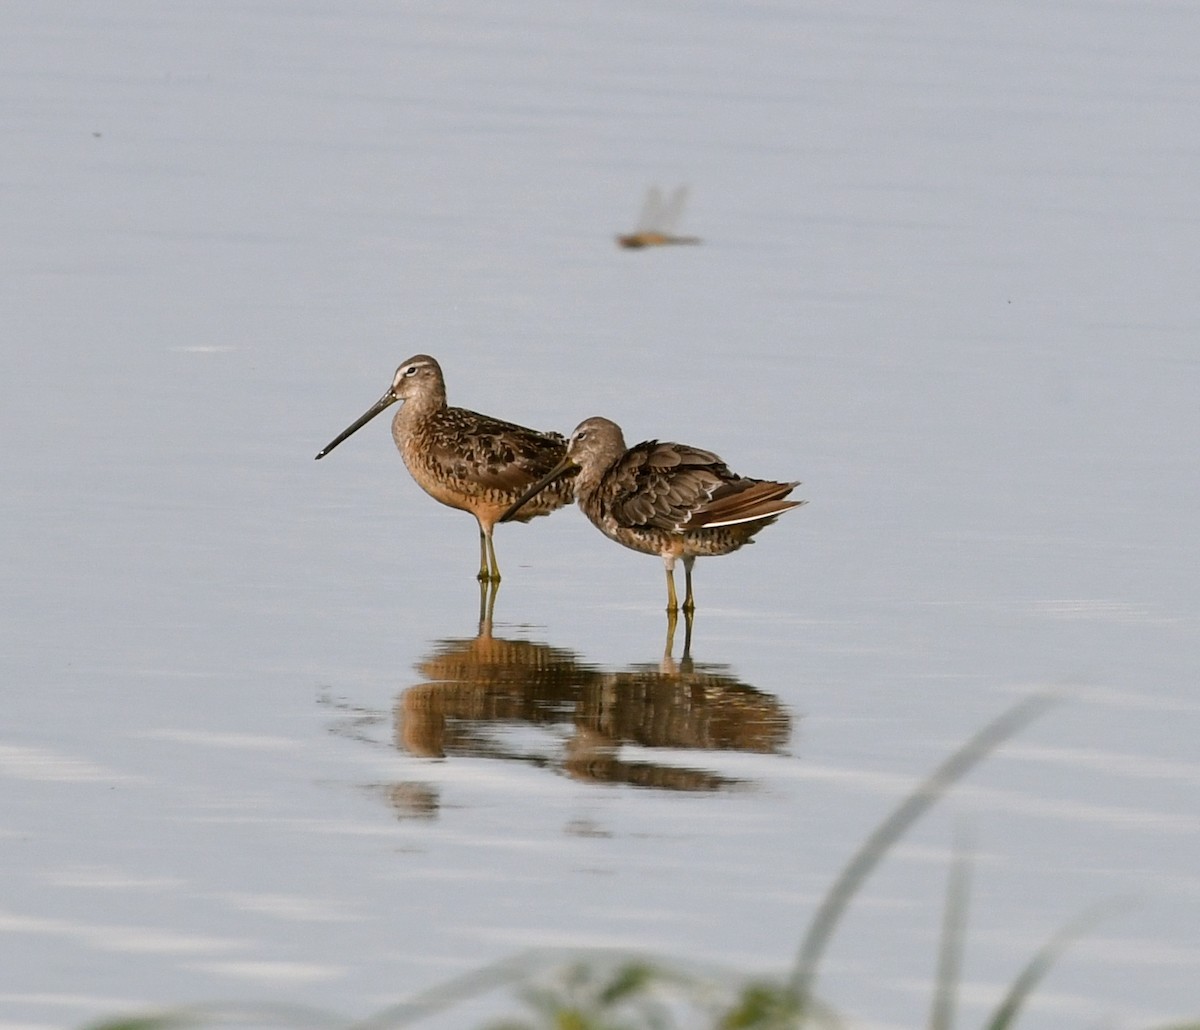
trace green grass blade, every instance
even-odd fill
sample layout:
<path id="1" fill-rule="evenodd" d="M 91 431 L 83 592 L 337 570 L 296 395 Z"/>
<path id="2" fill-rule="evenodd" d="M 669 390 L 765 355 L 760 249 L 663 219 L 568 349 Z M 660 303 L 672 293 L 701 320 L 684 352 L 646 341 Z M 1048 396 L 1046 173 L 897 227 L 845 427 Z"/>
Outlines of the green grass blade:
<path id="1" fill-rule="evenodd" d="M 788 984 L 802 1014 L 812 989 L 820 959 L 848 903 L 891 846 L 955 783 L 998 746 L 1034 720 L 1050 705 L 1052 698 L 1046 694 L 1038 694 L 1019 703 L 988 724 L 947 759 L 898 806 L 872 833 L 843 869 L 815 913 L 801 946 Z"/>
<path id="2" fill-rule="evenodd" d="M 649 962 L 631 961 L 623 964 L 617 969 L 609 983 L 600 991 L 597 999 L 601 1006 L 612 1006 L 630 997 L 649 990 L 653 981 L 661 979 L 659 972 Z"/>
<path id="3" fill-rule="evenodd" d="M 351 1030 L 387 1030 L 410 1025 L 433 1014 L 449 1008 L 467 999 L 524 979 L 539 962 L 537 953 L 522 953 L 451 979 L 422 992 L 409 1000 L 387 1008 L 351 1026 Z"/>
<path id="4" fill-rule="evenodd" d="M 176 1007 L 136 1016 L 121 1017 L 89 1024 L 87 1030 L 190 1030 L 200 1027 L 233 1026 L 280 1027 L 289 1030 L 331 1030 L 344 1025 L 343 1021 L 329 1013 L 304 1006 L 274 1003 L 214 1002 Z"/>
<path id="5" fill-rule="evenodd" d="M 776 982 L 761 981 L 747 984 L 740 993 L 733 1006 L 722 1014 L 715 1025 L 717 1030 L 796 1030 L 800 1025 L 801 1014 L 798 1010 L 795 997 L 783 985 Z M 809 999 L 804 1016 L 806 1025 L 815 1025 L 832 1030 L 844 1030 L 845 1024 L 837 1013 L 813 999 Z"/>
<path id="6" fill-rule="evenodd" d="M 986 1026 L 987 1030 L 1006 1030 L 1013 1025 L 1023 1005 L 1065 950 L 1080 936 L 1089 930 L 1100 918 L 1111 910 L 1111 904 L 1101 908 L 1092 909 L 1068 923 L 1044 946 L 1033 957 L 1022 970 Z"/>
<path id="7" fill-rule="evenodd" d="M 88 1030 L 177 1030 L 182 1027 L 197 1025 L 193 1018 L 171 1013 L 153 1015 L 121 1017 L 88 1025 Z"/>
<path id="8" fill-rule="evenodd" d="M 935 994 L 929 1022 L 930 1030 L 953 1030 L 964 944 L 969 894 L 971 855 L 961 836 L 948 880 L 935 984 Z"/>

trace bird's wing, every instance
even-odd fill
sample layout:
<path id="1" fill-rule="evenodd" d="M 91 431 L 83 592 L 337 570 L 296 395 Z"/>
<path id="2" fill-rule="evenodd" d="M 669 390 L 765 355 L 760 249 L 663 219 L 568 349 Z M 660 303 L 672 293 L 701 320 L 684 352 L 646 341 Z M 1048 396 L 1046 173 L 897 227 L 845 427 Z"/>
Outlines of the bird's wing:
<path id="1" fill-rule="evenodd" d="M 461 409 L 448 408 L 428 449 L 429 459 L 446 472 L 449 478 L 473 482 L 481 489 L 520 492 L 551 471 L 566 454 L 566 440 L 558 433 L 545 433 Z"/>
<path id="2" fill-rule="evenodd" d="M 735 478 L 716 454 L 696 448 L 671 442 L 647 441 L 630 449 L 607 475 L 606 491 L 612 498 L 609 506 L 612 516 L 622 525 L 676 531 L 688 522 L 696 512 L 702 509 L 727 478 Z"/>

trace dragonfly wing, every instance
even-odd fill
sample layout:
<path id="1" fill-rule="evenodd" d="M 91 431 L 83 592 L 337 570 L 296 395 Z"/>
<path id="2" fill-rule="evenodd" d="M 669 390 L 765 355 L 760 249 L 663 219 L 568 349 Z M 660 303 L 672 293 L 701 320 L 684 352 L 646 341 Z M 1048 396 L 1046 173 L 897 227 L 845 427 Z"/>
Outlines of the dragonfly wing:
<path id="1" fill-rule="evenodd" d="M 669 233 L 673 232 L 679 221 L 688 196 L 688 189 L 687 185 L 681 185 L 674 190 L 666 204 L 661 208 L 660 221 L 657 227 L 662 233 Z"/>
<path id="2" fill-rule="evenodd" d="M 646 195 L 637 224 L 637 232 L 643 232 L 657 229 L 661 217 L 663 206 L 663 200 L 661 190 L 656 186 L 651 186 L 647 191 Z"/>

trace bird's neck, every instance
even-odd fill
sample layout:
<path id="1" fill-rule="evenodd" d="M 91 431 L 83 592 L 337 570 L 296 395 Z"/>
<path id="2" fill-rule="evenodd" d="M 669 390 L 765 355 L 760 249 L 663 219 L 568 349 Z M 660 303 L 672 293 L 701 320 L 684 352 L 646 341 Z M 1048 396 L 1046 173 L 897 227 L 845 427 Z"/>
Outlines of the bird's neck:
<path id="1" fill-rule="evenodd" d="M 438 391 L 424 394 L 404 399 L 394 418 L 395 424 L 400 425 L 417 422 L 428 418 L 446 409 L 446 399 L 444 391 Z"/>
<path id="2" fill-rule="evenodd" d="M 587 465 L 580 467 L 575 480 L 575 493 L 578 498 L 589 495 L 596 491 L 600 484 L 606 471 L 606 467 L 600 466 Z"/>

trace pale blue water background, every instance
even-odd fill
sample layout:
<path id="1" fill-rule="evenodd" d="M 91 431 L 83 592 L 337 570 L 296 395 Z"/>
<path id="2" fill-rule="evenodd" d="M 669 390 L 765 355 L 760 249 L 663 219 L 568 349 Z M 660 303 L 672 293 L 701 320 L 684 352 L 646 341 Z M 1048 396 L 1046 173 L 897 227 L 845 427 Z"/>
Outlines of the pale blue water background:
<path id="1" fill-rule="evenodd" d="M 61 1027 L 150 1005 L 221 999 L 303 1002 L 358 1016 L 524 946 L 624 945 L 758 973 L 784 970 L 817 898 L 856 844 L 908 787 L 983 722 L 1031 689 L 1052 684 L 1073 696 L 975 773 L 878 870 L 837 938 L 819 987 L 863 1027 L 910 1027 L 923 1021 L 954 827 L 971 825 L 979 852 L 966 961 L 965 1025 L 973 1025 L 1054 929 L 1096 901 L 1135 897 L 1063 957 L 1021 1025 L 1133 1027 L 1200 1012 L 1200 589 L 1196 540 L 1200 302 L 1200 8 L 1147 4 L 519 4 L 10 2 L 0 7 L 0 198 L 4 493 L 0 712 L 0 1027 Z M 809 502 L 735 557 L 698 563 L 695 654 L 787 709 L 793 734 L 780 753 L 622 751 L 746 781 L 740 790 L 694 793 L 597 784 L 563 774 L 564 729 L 510 726 L 500 739 L 549 763 L 415 756 L 394 746 L 393 710 L 439 642 L 476 631 L 474 523 L 431 502 L 407 478 L 381 419 L 319 464 L 311 456 L 383 391 L 398 360 L 421 350 L 440 357 L 454 403 L 563 432 L 592 413 L 616 418 L 632 438 L 673 437 L 714 449 L 745 474 L 801 479 Z M 603 540 L 575 511 L 501 531 L 496 636 L 546 643 L 605 673 L 658 661 L 663 643 L 661 567 Z M 652 182 L 693 187 L 682 230 L 705 237 L 702 247 L 626 254 L 613 247 Z"/>

